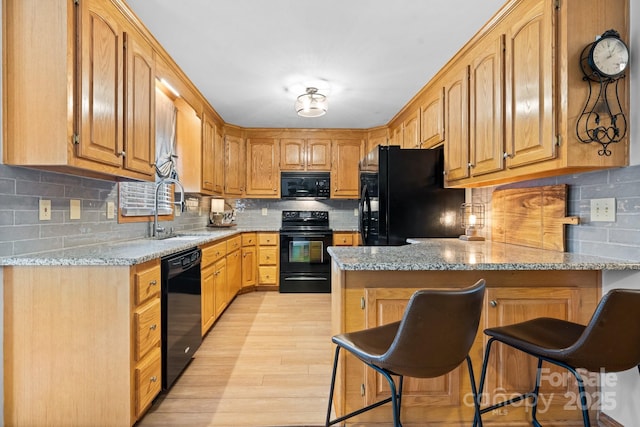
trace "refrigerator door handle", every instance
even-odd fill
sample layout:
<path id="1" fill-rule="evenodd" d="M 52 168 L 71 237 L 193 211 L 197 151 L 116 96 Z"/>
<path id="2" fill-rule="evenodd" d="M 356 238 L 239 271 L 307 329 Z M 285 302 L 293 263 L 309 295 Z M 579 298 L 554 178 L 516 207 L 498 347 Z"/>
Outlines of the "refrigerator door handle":
<path id="1" fill-rule="evenodd" d="M 371 203 L 368 189 L 365 183 L 362 189 L 362 194 L 360 202 L 359 210 L 360 218 L 360 230 L 363 244 L 368 246 L 369 240 L 371 221 Z"/>

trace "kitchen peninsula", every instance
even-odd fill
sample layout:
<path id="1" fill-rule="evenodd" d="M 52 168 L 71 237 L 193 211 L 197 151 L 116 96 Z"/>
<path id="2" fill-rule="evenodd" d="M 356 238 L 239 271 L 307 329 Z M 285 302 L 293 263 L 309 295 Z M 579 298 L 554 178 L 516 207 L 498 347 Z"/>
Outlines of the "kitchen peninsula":
<path id="1" fill-rule="evenodd" d="M 332 257 L 332 334 L 355 331 L 399 320 L 412 293 L 419 288 L 460 288 L 470 286 L 482 277 L 487 281 L 487 291 L 478 335 L 471 351 L 475 373 L 478 380 L 486 341 L 481 331 L 486 328 L 543 316 L 561 318 L 584 324 L 588 322 L 601 295 L 602 270 L 640 270 L 640 263 L 536 249 L 487 241 L 467 242 L 456 239 L 415 239 L 411 245 L 384 247 L 330 247 L 329 252 Z M 469 380 L 465 369 L 458 368 L 450 374 L 434 379 L 405 379 L 404 386 L 402 417 L 406 425 L 417 422 L 456 426 L 468 425 L 473 418 Z M 338 416 L 386 397 L 386 386 L 383 378 L 351 356 L 342 354 L 336 384 L 335 405 Z M 485 391 L 492 400 L 498 392 L 503 396 L 530 389 L 536 369 L 532 358 L 505 348 L 499 348 L 490 364 Z M 549 404 L 540 416 L 541 422 L 562 420 L 562 425 L 582 425 L 580 413 L 571 406 L 570 396 L 576 396 L 574 384 L 543 383 L 542 391 Z M 524 422 L 529 414 L 523 407 L 486 413 L 482 419 L 489 425 L 513 425 Z M 391 410 L 384 406 L 353 419 L 371 425 L 390 422 Z"/>

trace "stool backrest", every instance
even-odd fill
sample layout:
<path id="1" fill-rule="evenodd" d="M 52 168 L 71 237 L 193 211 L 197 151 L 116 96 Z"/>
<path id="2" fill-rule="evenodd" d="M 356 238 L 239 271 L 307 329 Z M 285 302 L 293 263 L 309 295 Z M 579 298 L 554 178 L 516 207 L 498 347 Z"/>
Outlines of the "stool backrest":
<path id="1" fill-rule="evenodd" d="M 640 290 L 622 289 L 614 289 L 603 296 L 579 340 L 565 351 L 566 359 L 572 366 L 585 368 L 590 371 L 603 371 L 617 372 L 636 367 L 640 364 Z"/>
<path id="2" fill-rule="evenodd" d="M 414 293 L 409 301 L 392 345 L 382 358 L 385 367 L 398 374 L 420 378 L 431 378 L 445 374 L 456 368 L 467 356 L 477 334 L 483 303 L 486 282 L 482 279 L 471 287 L 457 290 L 421 290 Z"/>

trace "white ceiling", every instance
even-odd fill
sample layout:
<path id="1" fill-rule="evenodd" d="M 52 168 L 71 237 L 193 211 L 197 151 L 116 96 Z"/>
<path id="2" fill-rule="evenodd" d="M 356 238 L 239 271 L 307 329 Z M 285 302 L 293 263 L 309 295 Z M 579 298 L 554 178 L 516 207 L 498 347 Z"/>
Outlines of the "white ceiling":
<path id="1" fill-rule="evenodd" d="M 501 7 L 505 0 L 327 0 L 311 2 L 307 0 L 125 0 L 226 122 L 245 127 L 311 128 L 368 128 L 386 124 L 480 28 Z M 329 99 L 329 112 L 320 118 L 299 118 L 294 111 L 295 98 L 304 92 L 306 86 L 329 87 L 322 91 Z"/>

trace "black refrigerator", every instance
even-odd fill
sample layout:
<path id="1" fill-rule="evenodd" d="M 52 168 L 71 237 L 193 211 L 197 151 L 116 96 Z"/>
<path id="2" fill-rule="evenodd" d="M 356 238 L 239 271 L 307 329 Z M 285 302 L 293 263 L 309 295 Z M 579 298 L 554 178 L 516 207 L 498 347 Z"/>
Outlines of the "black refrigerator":
<path id="1" fill-rule="evenodd" d="M 359 228 L 364 246 L 376 246 L 405 245 L 407 238 L 416 237 L 449 238 L 463 234 L 458 212 L 465 199 L 464 189 L 444 189 L 444 157 L 442 148 L 430 149 L 402 149 L 398 146 L 379 146 L 360 161 Z"/>

